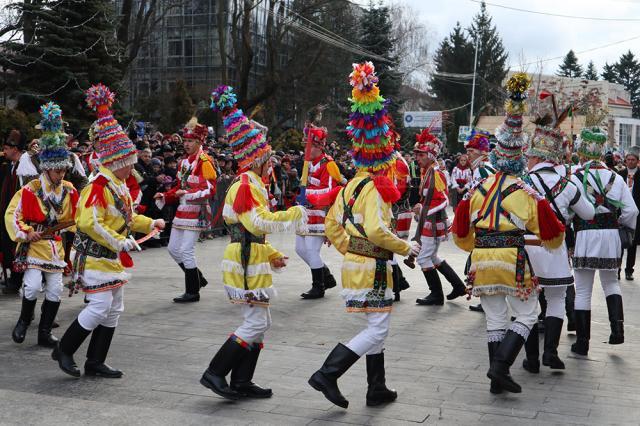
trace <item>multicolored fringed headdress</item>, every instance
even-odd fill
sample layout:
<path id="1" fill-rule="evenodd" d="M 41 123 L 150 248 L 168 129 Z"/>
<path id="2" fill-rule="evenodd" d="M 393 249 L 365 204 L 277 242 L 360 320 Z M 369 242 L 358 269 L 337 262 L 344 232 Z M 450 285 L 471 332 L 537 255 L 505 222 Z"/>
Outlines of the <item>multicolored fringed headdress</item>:
<path id="1" fill-rule="evenodd" d="M 208 130 L 207 126 L 198 123 L 197 119 L 198 118 L 194 117 L 184 126 L 182 136 L 183 140 L 193 140 L 199 143 L 199 144 L 203 144 L 206 139 L 208 135 Z"/>
<path id="2" fill-rule="evenodd" d="M 89 88 L 86 92 L 86 101 L 88 106 L 97 113 L 97 120 L 94 127 L 96 138 L 94 145 L 94 149 L 101 164 L 105 167 L 113 171 L 135 164 L 137 161 L 137 152 L 135 146 L 114 117 L 111 108 L 115 100 L 115 94 L 107 87 L 100 83 Z"/>
<path id="3" fill-rule="evenodd" d="M 347 133 L 352 140 L 352 148 L 351 153 L 354 163 L 357 168 L 375 172 L 381 171 L 393 166 L 395 161 L 393 136 L 390 127 L 390 118 L 387 111 L 387 102 L 380 94 L 374 66 L 370 61 L 359 64 L 353 64 L 353 71 L 349 76 L 352 89 L 352 95 L 349 99 L 352 103 Z"/>
<path id="4" fill-rule="evenodd" d="M 420 152 L 427 153 L 434 162 L 440 154 L 443 144 L 436 136 L 431 133 L 429 129 L 423 129 L 421 133 L 416 134 L 416 143 L 414 146 L 414 153 Z"/>
<path id="5" fill-rule="evenodd" d="M 525 169 L 525 161 L 523 157 L 523 148 L 526 142 L 526 136 L 523 131 L 523 116 L 526 111 L 526 105 L 525 101 L 528 96 L 528 90 L 531 83 L 530 77 L 525 73 L 516 73 L 507 81 L 506 88 L 509 94 L 509 98 L 505 103 L 506 116 L 504 122 L 496 129 L 495 134 L 497 141 L 496 147 L 490 154 L 490 160 L 495 168 L 505 173 L 518 175 Z"/>
<path id="6" fill-rule="evenodd" d="M 490 150 L 490 133 L 486 131 L 479 129 L 473 129 L 469 136 L 466 138 L 465 145 L 465 149 L 476 149 L 483 152 L 488 153 Z"/>
<path id="7" fill-rule="evenodd" d="M 267 128 L 247 118 L 241 109 L 237 108 L 237 98 L 231 86 L 221 85 L 211 95 L 211 103 L 210 107 L 217 112 L 221 112 L 223 116 L 223 122 L 227 135 L 229 143 L 233 151 L 234 157 L 237 162 L 240 171 L 245 171 L 252 167 L 262 165 L 270 158 L 272 150 L 266 139 Z"/>
<path id="8" fill-rule="evenodd" d="M 58 170 L 71 168 L 72 164 L 69 157 L 69 153 L 66 146 L 66 135 L 63 127 L 62 112 L 59 106 L 52 101 L 40 107 L 41 120 L 37 128 L 43 131 L 39 141 L 40 147 L 40 151 L 38 155 L 41 170 Z"/>
<path id="9" fill-rule="evenodd" d="M 536 126 L 530 146 L 527 152 L 527 156 L 534 156 L 553 163 L 561 163 L 566 145 L 565 140 L 565 134 L 560 129 L 561 124 L 571 112 L 571 106 L 567 107 L 558 115 L 557 108 L 554 95 L 546 91 L 542 91 L 539 96 L 541 100 L 550 98 L 553 106 L 553 116 L 548 113 L 537 117 L 533 122 Z"/>
<path id="10" fill-rule="evenodd" d="M 578 148 L 578 154 L 582 157 L 591 160 L 596 160 L 601 158 L 604 153 L 605 148 L 608 138 L 608 134 L 606 130 L 601 127 L 595 126 L 583 128 L 581 131 L 578 140 L 579 147 Z"/>

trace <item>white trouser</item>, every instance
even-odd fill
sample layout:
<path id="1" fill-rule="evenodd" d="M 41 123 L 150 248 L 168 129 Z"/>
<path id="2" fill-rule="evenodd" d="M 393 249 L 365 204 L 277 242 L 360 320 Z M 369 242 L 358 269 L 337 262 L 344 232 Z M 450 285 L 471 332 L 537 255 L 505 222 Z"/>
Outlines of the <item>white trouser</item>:
<path id="1" fill-rule="evenodd" d="M 25 271 L 23 279 L 24 285 L 23 293 L 25 298 L 29 300 L 36 300 L 39 292 L 43 289 L 43 285 L 42 281 L 44 276 L 45 281 L 44 290 L 46 299 L 53 302 L 59 302 L 61 293 L 63 292 L 62 272 L 44 272 L 37 269 L 29 268 Z"/>
<path id="2" fill-rule="evenodd" d="M 440 243 L 437 238 L 421 236 L 421 249 L 416 259 L 416 261 L 420 267 L 424 270 L 429 270 L 438 267 L 442 261 L 438 256 L 438 250 Z"/>
<path id="3" fill-rule="evenodd" d="M 498 335 L 503 334 L 508 328 L 521 336 L 526 340 L 533 325 L 537 322 L 538 308 L 538 301 L 537 294 L 531 294 L 528 299 L 524 301 L 515 296 L 496 295 L 486 296 L 480 296 L 482 306 L 484 311 L 487 324 L 487 333 L 489 341 L 501 341 Z M 511 323 L 508 308 L 510 307 L 516 320 Z"/>
<path id="4" fill-rule="evenodd" d="M 263 343 L 265 332 L 270 328 L 272 321 L 269 307 L 244 304 L 240 305 L 244 320 L 241 326 L 236 329 L 234 334 L 249 344 L 258 343 Z"/>
<path id="5" fill-rule="evenodd" d="M 372 313 L 366 313 L 367 323 L 367 327 L 348 342 L 346 346 L 359 356 L 379 354 L 383 351 L 385 340 L 388 334 L 390 322 L 390 312 L 374 312 Z"/>
<path id="6" fill-rule="evenodd" d="M 575 310 L 591 310 L 591 299 L 595 274 L 595 270 L 587 269 L 577 269 L 574 271 L 576 292 L 575 301 Z M 617 271 L 613 270 L 599 270 L 600 281 L 605 295 L 605 297 L 616 294 L 621 296 L 621 291 L 619 283 L 617 280 Z"/>
<path id="7" fill-rule="evenodd" d="M 119 317 L 124 310 L 123 295 L 124 287 L 95 293 L 86 293 L 86 298 L 89 302 L 81 312 L 78 317 L 79 324 L 86 330 L 93 330 L 99 325 L 106 327 L 114 328 L 117 326 Z"/>
<path id="8" fill-rule="evenodd" d="M 320 255 L 320 252 L 325 240 L 325 236 L 306 236 L 296 235 L 296 241 L 295 250 L 299 257 L 303 259 L 311 269 L 319 269 L 324 267 L 324 263 Z"/>
<path id="9" fill-rule="evenodd" d="M 186 269 L 192 269 L 197 267 L 195 255 L 195 245 L 199 236 L 200 231 L 187 230 L 172 228 L 169 240 L 168 250 L 173 259 L 178 263 L 182 263 Z"/>
<path id="10" fill-rule="evenodd" d="M 565 313 L 565 308 L 566 286 L 559 286 L 557 287 L 544 287 L 544 296 L 547 302 L 546 317 L 555 317 L 560 319 L 564 319 Z"/>

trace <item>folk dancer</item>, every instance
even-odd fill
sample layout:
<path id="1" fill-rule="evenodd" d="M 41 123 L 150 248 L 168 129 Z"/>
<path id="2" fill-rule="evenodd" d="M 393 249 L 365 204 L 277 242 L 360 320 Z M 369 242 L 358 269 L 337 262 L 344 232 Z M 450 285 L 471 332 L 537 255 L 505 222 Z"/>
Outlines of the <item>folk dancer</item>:
<path id="1" fill-rule="evenodd" d="M 355 64 L 350 79 L 353 105 L 347 132 L 353 142 L 353 161 L 358 170 L 356 175 L 338 195 L 326 218 L 327 236 L 339 252 L 344 255 L 342 270 L 342 293 L 348 312 L 365 313 L 368 326 L 346 344 L 338 343 L 325 360 L 321 368 L 312 375 L 308 382 L 316 390 L 322 392 L 330 402 L 347 409 L 349 402 L 340 392 L 337 381 L 360 357 L 366 355 L 366 364 L 368 388 L 366 395 L 366 405 L 373 406 L 394 401 L 398 394 L 386 386 L 384 355 L 384 344 L 389 328 L 393 297 L 391 286 L 392 274 L 390 263 L 394 253 L 404 256 L 419 252 L 419 244 L 415 242 L 412 246 L 391 232 L 392 204 L 399 199 L 399 193 L 389 178 L 396 158 L 390 132 L 385 100 L 380 94 L 373 63 Z M 375 123 L 371 129 L 366 123 Z"/>
<path id="2" fill-rule="evenodd" d="M 271 326 L 270 302 L 276 291 L 272 283 L 272 270 L 278 271 L 286 266 L 286 257 L 266 241 L 266 235 L 273 232 L 299 229 L 306 224 L 307 216 L 303 206 L 294 206 L 286 211 L 271 213 L 269 206 L 269 198 L 265 184 L 272 172 L 270 162 L 271 148 L 266 139 L 266 134 L 254 125 L 236 105 L 236 96 L 231 87 L 219 86 L 212 94 L 211 108 L 222 113 L 225 127 L 240 173 L 228 190 L 223 210 L 223 217 L 229 228 L 231 241 L 224 251 L 222 266 L 224 288 L 230 302 L 239 306 L 245 321 L 228 338 L 215 355 L 201 378 L 200 383 L 222 397 L 234 400 L 241 397 L 268 398 L 272 396 L 271 389 L 263 388 L 253 382 L 253 377 L 263 345 L 265 333 Z M 227 383 L 226 376 L 230 373 L 231 382 Z"/>
<path id="3" fill-rule="evenodd" d="M 522 131 L 522 117 L 525 111 L 525 101 L 530 79 L 525 73 L 517 73 L 508 80 L 507 87 L 510 97 L 505 106 L 507 113 L 505 121 L 496 131 L 497 145 L 490 155 L 491 161 L 497 172 L 471 191 L 471 197 L 462 201 L 457 208 L 453 225 L 454 241 L 462 249 L 471 253 L 468 283 L 474 296 L 480 297 L 485 312 L 490 366 L 487 376 L 491 379 L 491 393 L 500 393 L 504 390 L 516 393 L 521 392 L 521 387 L 512 378 L 509 371 L 536 321 L 538 308 L 536 282 L 525 248 L 525 232 L 532 232 L 545 247 L 555 249 L 561 246 L 564 236 L 564 226 L 557 219 L 547 200 L 517 177 L 524 171 L 525 164 L 522 154 L 525 137 Z M 509 306 L 516 320 L 511 322 L 509 316 Z"/>
<path id="4" fill-rule="evenodd" d="M 198 302 L 200 298 L 200 289 L 208 284 L 197 264 L 195 253 L 195 245 L 201 232 L 209 230 L 211 226 L 212 214 L 210 200 L 215 196 L 217 174 L 213 164 L 213 160 L 203 150 L 202 146 L 206 139 L 208 132 L 206 125 L 198 124 L 196 118 L 192 118 L 183 130 L 182 139 L 186 156 L 180 162 L 174 186 L 167 192 L 154 194 L 157 207 L 161 210 L 166 203 L 179 205 L 172 223 L 168 247 L 169 254 L 183 271 L 185 290 L 183 294 L 172 300 L 177 303 L 185 303 Z"/>
<path id="5" fill-rule="evenodd" d="M 66 265 L 61 235 L 61 230 L 73 225 L 79 194 L 70 182 L 63 180 L 67 171 L 72 167 L 69 154 L 66 148 L 66 136 L 63 130 L 62 112 L 57 104 L 50 102 L 40 108 L 41 119 L 39 127 L 43 132 L 40 140 L 39 165 L 41 172 L 37 179 L 31 180 L 15 194 L 5 213 L 5 222 L 8 234 L 18 244 L 14 264 L 15 270 L 24 271 L 22 307 L 19 319 L 12 333 L 13 340 L 17 343 L 23 342 L 32 319 L 38 295 L 44 287 L 44 298 L 38 330 L 38 345 L 51 348 L 59 341 L 51 333 L 52 325 L 60 305 L 60 296 L 63 290 L 63 272 Z M 48 230 L 56 225 L 65 226 L 58 230 Z"/>
<path id="6" fill-rule="evenodd" d="M 105 86 L 99 83 L 87 90 L 86 99 L 88 106 L 97 113 L 98 119 L 96 125 L 97 139 L 94 146 L 100 165 L 89 184 L 81 191 L 76 221 L 77 230 L 74 242 L 76 253 L 73 263 L 73 278 L 70 292 L 82 290 L 88 303 L 67 330 L 52 353 L 52 357 L 64 372 L 74 377 L 80 377 L 81 372 L 72 357 L 87 337 L 91 334 L 84 370 L 85 375 L 112 378 L 122 378 L 123 372 L 109 366 L 105 362 L 119 318 L 124 309 L 124 286 L 131 276 L 125 271 L 125 267 L 133 267 L 133 262 L 127 252 L 138 246 L 129 234 L 133 232 L 149 233 L 155 228 L 164 229 L 163 219 L 154 220 L 134 212 L 132 199 L 126 184 L 126 180 L 137 161 L 136 149 L 114 117 L 111 108 L 116 96 Z"/>

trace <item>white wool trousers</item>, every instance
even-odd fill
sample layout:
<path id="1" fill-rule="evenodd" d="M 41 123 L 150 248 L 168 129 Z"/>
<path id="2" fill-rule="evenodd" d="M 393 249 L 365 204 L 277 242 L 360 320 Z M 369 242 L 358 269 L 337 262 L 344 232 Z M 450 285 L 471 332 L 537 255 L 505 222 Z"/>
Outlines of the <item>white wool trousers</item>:
<path id="1" fill-rule="evenodd" d="M 367 327 L 349 341 L 346 345 L 349 349 L 356 353 L 358 356 L 379 354 L 383 351 L 385 340 L 389 331 L 391 312 L 374 312 L 372 313 L 366 313 Z"/>
<path id="2" fill-rule="evenodd" d="M 591 300 L 595 275 L 596 270 L 586 269 L 577 269 L 574 271 L 576 296 L 575 297 L 575 310 L 591 310 Z M 617 271 L 613 270 L 599 270 L 599 276 L 605 297 L 616 294 L 621 296 L 621 291 L 619 283 L 617 279 Z"/>
<path id="3" fill-rule="evenodd" d="M 537 294 L 531 294 L 527 300 L 521 300 L 519 297 L 502 295 L 480 296 L 481 302 L 485 315 L 487 326 L 487 332 L 491 338 L 491 332 L 496 332 L 500 330 L 504 333 L 505 330 L 509 329 L 520 335 L 526 340 L 533 325 L 537 322 L 538 310 L 538 301 Z M 511 322 L 509 311 L 509 307 L 515 317 L 515 321 Z"/>
<path id="4" fill-rule="evenodd" d="M 117 326 L 119 318 L 124 310 L 124 305 L 123 301 L 124 293 L 124 286 L 116 289 L 86 294 L 86 298 L 89 302 L 81 312 L 78 317 L 79 324 L 86 330 L 94 330 L 99 324 L 105 327 L 114 328 Z"/>
<path id="5" fill-rule="evenodd" d="M 430 270 L 435 268 L 439 266 L 442 261 L 438 256 L 438 250 L 440 243 L 438 239 L 431 237 L 421 236 L 421 249 L 416 259 L 417 264 L 421 267 L 422 270 Z"/>
<path id="6" fill-rule="evenodd" d="M 265 332 L 270 328 L 272 321 L 269 307 L 255 305 L 243 304 L 240 307 L 244 320 L 241 326 L 235 330 L 234 334 L 249 344 L 258 343 L 263 343 Z"/>
<path id="7" fill-rule="evenodd" d="M 40 291 L 44 289 L 45 299 L 54 302 L 59 302 L 63 289 L 63 284 L 62 280 L 63 276 L 62 272 L 44 272 L 38 269 L 28 268 L 24 274 L 23 281 L 24 285 L 23 292 L 25 298 L 29 300 L 36 300 Z M 43 286 L 43 277 L 45 282 L 44 287 Z"/>
<path id="8" fill-rule="evenodd" d="M 319 269 L 324 267 L 324 262 L 319 254 L 325 241 L 325 236 L 307 236 L 297 235 L 296 238 L 295 250 L 299 257 L 301 257 L 308 266 L 312 269 Z"/>
<path id="9" fill-rule="evenodd" d="M 544 296 L 547 302 L 546 317 L 554 317 L 564 319 L 565 313 L 565 308 L 566 286 L 560 286 L 556 287 L 544 287 Z"/>
<path id="10" fill-rule="evenodd" d="M 199 237 L 200 231 L 187 230 L 172 228 L 169 240 L 168 247 L 167 246 L 169 253 L 176 263 L 182 263 L 186 269 L 192 269 L 197 267 L 195 252 L 195 245 Z"/>

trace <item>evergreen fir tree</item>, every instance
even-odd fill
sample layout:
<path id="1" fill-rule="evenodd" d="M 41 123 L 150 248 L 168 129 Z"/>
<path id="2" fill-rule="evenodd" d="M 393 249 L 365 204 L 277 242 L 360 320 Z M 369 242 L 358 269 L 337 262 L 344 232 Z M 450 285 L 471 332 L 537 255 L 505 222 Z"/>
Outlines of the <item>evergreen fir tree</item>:
<path id="1" fill-rule="evenodd" d="M 474 107 L 475 113 L 484 106 L 489 105 L 489 111 L 495 111 L 503 106 L 502 83 L 506 76 L 508 55 L 491 17 L 487 11 L 485 3 L 483 1 L 480 12 L 474 17 L 470 26 L 467 30 L 469 34 L 469 41 L 472 46 L 471 61 L 473 63 L 475 44 L 478 40 L 478 49 L 476 87 Z M 474 72 L 472 66 L 470 72 Z"/>
<path id="2" fill-rule="evenodd" d="M 578 64 L 578 59 L 573 50 L 570 50 L 564 58 L 562 63 L 559 68 L 556 74 L 559 76 L 574 78 L 582 76 L 583 72 L 582 66 Z"/>
<path id="3" fill-rule="evenodd" d="M 76 128 L 85 126 L 95 118 L 86 107 L 84 101 L 84 90 L 96 83 L 101 82 L 109 86 L 116 92 L 120 89 L 121 74 L 117 66 L 119 51 L 115 36 L 114 4 L 109 0 L 95 0 L 82 3 L 62 1 L 28 2 L 21 3 L 20 7 L 30 15 L 29 25 L 34 28 L 33 36 L 25 37 L 25 41 L 5 43 L 3 55 L 0 59 L 0 65 L 12 72 L 7 82 L 12 94 L 18 101 L 18 108 L 28 113 L 36 112 L 40 105 L 54 99 L 62 108 L 66 121 Z"/>
<path id="4" fill-rule="evenodd" d="M 617 77 L 616 82 L 623 85 L 626 91 L 630 92 L 631 103 L 633 107 L 633 117 L 637 118 L 640 117 L 640 64 L 633 54 L 630 50 L 621 56 L 618 62 L 614 65 Z"/>
<path id="5" fill-rule="evenodd" d="M 593 61 L 589 61 L 589 62 L 583 76 L 585 79 L 590 80 L 597 81 L 599 77 Z"/>
<path id="6" fill-rule="evenodd" d="M 605 63 L 601 76 L 602 76 L 602 79 L 611 82 L 616 82 L 617 80 L 617 73 L 615 68 L 615 64 L 611 65 L 607 63 Z"/>

